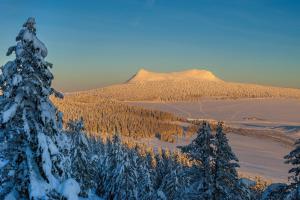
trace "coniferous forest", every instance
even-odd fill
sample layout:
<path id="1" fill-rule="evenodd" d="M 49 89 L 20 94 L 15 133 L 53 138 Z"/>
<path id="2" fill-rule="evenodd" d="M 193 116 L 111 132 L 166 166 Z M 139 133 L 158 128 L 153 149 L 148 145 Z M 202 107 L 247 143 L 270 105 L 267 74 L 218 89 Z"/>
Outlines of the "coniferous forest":
<path id="1" fill-rule="evenodd" d="M 64 113 L 64 121 L 67 121 L 77 119 L 81 117 L 84 119 L 87 132 L 92 135 L 119 133 L 124 136 L 127 136 L 135 138 L 141 138 L 154 137 L 158 132 L 162 141 L 174 142 L 175 136 L 191 135 L 196 131 L 196 127 L 192 124 L 184 131 L 180 124 L 187 121 L 183 118 L 178 117 L 170 113 L 160 111 L 144 109 L 139 107 L 131 106 L 125 104 L 117 101 L 108 99 L 96 98 L 80 94 L 79 96 L 78 94 L 65 96 L 63 100 L 52 98 L 53 103 L 58 107 L 58 109 Z"/>
<path id="2" fill-rule="evenodd" d="M 53 64 L 45 60 L 48 54 L 48 50 L 43 42 L 38 39 L 35 18 L 28 18 L 16 38 L 16 45 L 8 48 L 7 56 L 15 55 L 15 59 L 1 66 L 0 85 L 2 93 L 0 100 L 1 113 L 0 118 L 0 198 L 5 200 L 22 199 L 42 200 L 49 199 L 66 199 L 70 200 L 85 199 L 132 200 L 136 199 L 147 200 L 187 199 L 214 200 L 249 200 L 256 199 L 269 200 L 273 199 L 294 200 L 300 199 L 300 140 L 296 142 L 294 150 L 285 157 L 286 163 L 291 165 L 291 182 L 287 184 L 281 183 L 274 183 L 264 188 L 259 188 L 254 181 L 239 177 L 237 170 L 239 166 L 239 160 L 229 145 L 227 137 L 223 129 L 223 123 L 219 122 L 213 132 L 209 123 L 204 121 L 195 129 L 196 138 L 188 145 L 179 147 L 178 151 L 172 152 L 167 149 L 153 149 L 134 143 L 122 142 L 122 134 L 126 136 L 134 136 L 139 129 L 143 129 L 146 136 L 151 136 L 156 132 L 170 131 L 179 133 L 179 126 L 168 124 L 163 125 L 155 120 L 181 121 L 170 114 L 155 111 L 151 112 L 137 108 L 125 107 L 122 115 L 115 113 L 117 104 L 113 102 L 108 111 L 104 110 L 105 106 L 95 105 L 88 106 L 88 111 L 101 107 L 102 111 L 95 115 L 88 115 L 82 108 L 74 112 L 80 112 L 87 121 L 89 117 L 99 117 L 100 125 L 85 124 L 84 119 L 75 119 L 71 115 L 72 110 L 65 109 L 63 114 L 50 100 L 50 96 L 57 98 L 63 98 L 63 94 L 51 87 L 53 76 L 51 72 Z M 102 138 L 87 132 L 95 130 L 97 132 L 106 132 L 109 137 Z M 148 125 L 144 123 L 150 123 L 154 128 L 146 133 Z M 126 115 L 127 111 L 135 114 L 134 120 L 130 119 L 131 115 Z M 139 115 L 148 116 L 145 120 L 138 120 Z M 106 123 L 113 123 L 105 129 L 100 128 Z M 127 123 L 128 129 L 122 129 L 121 123 Z M 67 116 L 67 120 L 63 126 L 63 115 Z M 108 119 L 103 115 L 111 115 Z M 79 107 L 84 105 L 74 104 Z"/>

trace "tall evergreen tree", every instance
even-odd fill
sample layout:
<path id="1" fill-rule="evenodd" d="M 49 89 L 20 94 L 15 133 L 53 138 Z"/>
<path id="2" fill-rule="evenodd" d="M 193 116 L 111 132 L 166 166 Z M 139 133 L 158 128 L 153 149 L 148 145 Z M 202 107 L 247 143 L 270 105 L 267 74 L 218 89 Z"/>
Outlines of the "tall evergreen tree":
<path id="1" fill-rule="evenodd" d="M 162 182 L 159 188 L 159 190 L 163 191 L 167 198 L 168 199 L 178 199 L 179 193 L 181 191 L 183 182 L 182 180 L 183 178 L 183 173 L 182 175 L 183 170 L 182 166 L 174 160 L 171 158 L 170 157 L 169 164 L 169 169 L 170 169 L 167 174 L 164 175 Z"/>
<path id="2" fill-rule="evenodd" d="M 44 60 L 48 53 L 46 46 L 37 38 L 36 34 L 35 19 L 30 17 L 25 23 L 16 38 L 17 44 L 9 48 L 7 54 L 8 56 L 15 52 L 16 58 L 1 67 L 2 72 L 0 76 L 0 88 L 3 93 L 0 100 L 1 113 L 0 116 L 0 123 L 3 134 L 1 143 L 6 142 L 6 147 L 3 151 L 9 162 L 1 171 L 2 175 L 1 185 L 4 189 L 0 191 L 0 200 L 9 194 L 9 199 L 13 196 L 18 199 L 26 198 L 35 199 L 55 199 L 60 197 L 58 189 L 61 182 L 64 178 L 64 170 L 61 165 L 62 155 L 59 150 L 57 137 L 60 133 L 62 126 L 62 115 L 56 108 L 48 98 L 52 94 L 62 99 L 63 95 L 51 88 L 51 84 L 53 76 L 49 69 L 53 65 Z"/>
<path id="3" fill-rule="evenodd" d="M 97 164 L 98 174 L 98 180 L 96 188 L 97 190 L 97 194 L 100 196 L 104 196 L 105 194 L 106 187 L 105 187 L 107 183 L 109 183 L 112 172 L 116 164 L 116 163 L 112 162 L 114 161 L 113 158 L 115 157 L 115 153 L 113 150 L 113 144 L 111 138 L 107 138 L 105 143 L 103 143 L 103 150 L 101 154 Z M 100 149 L 96 149 L 96 150 L 98 153 Z"/>
<path id="4" fill-rule="evenodd" d="M 286 163 L 288 164 L 292 164 L 293 167 L 289 170 L 289 173 L 293 174 L 290 178 L 292 182 L 291 183 L 289 186 L 289 193 L 287 198 L 293 200 L 300 199 L 300 139 L 298 139 L 295 143 L 295 148 L 289 154 L 284 157 L 286 159 Z"/>
<path id="5" fill-rule="evenodd" d="M 88 140 L 84 131 L 84 123 L 82 118 L 79 120 L 74 120 L 69 121 L 67 125 L 69 134 L 71 141 L 70 155 L 71 159 L 71 175 L 80 185 L 81 190 L 80 195 L 84 197 L 88 197 L 89 191 L 96 184 L 93 182 L 93 178 L 95 175 L 95 167 L 94 163 L 91 158 L 92 157 L 91 152 L 90 146 Z"/>
<path id="6" fill-rule="evenodd" d="M 106 146 L 101 138 L 93 136 L 91 136 L 90 138 L 89 136 L 89 141 L 91 154 L 91 158 L 90 158 L 93 168 L 93 174 L 92 181 L 94 185 L 94 189 L 103 188 L 103 179 L 104 175 L 103 175 L 105 167 L 104 165 L 105 157 L 106 157 L 105 146 Z M 98 192 L 102 194 L 104 193 L 102 192 Z"/>
<path id="7" fill-rule="evenodd" d="M 170 151 L 167 149 L 163 149 L 159 148 L 158 150 L 158 154 L 155 155 L 156 163 L 155 171 L 153 180 L 153 184 L 155 189 L 159 189 L 161 186 L 166 175 L 170 174 L 172 172 L 173 168 L 173 163 L 171 159 Z"/>
<path id="8" fill-rule="evenodd" d="M 138 182 L 137 188 L 138 192 L 138 195 L 139 199 L 144 200 L 149 200 L 153 199 L 154 191 L 151 174 L 151 171 L 147 164 L 147 162 L 146 158 L 139 155 L 138 157 L 134 156 L 134 158 L 137 158 L 137 164 Z M 138 153 L 134 151 L 133 154 L 134 154 Z"/>
<path id="9" fill-rule="evenodd" d="M 122 199 L 138 199 L 138 192 L 137 185 L 138 187 L 137 159 L 137 155 L 127 150 L 122 147 L 121 140 L 119 136 L 115 135 L 113 139 L 112 152 L 108 154 L 106 165 L 107 165 L 106 175 L 104 183 L 104 193 L 105 191 L 104 198 L 107 199 L 111 199 L 115 200 Z"/>
<path id="10" fill-rule="evenodd" d="M 213 199 L 218 200 L 232 200 L 236 199 L 237 200 L 246 198 L 246 196 L 243 192 L 242 187 L 239 183 L 238 175 L 236 169 L 239 165 L 238 164 L 238 159 L 231 149 L 228 143 L 228 140 L 226 136 L 223 131 L 223 123 L 219 122 L 217 126 L 215 138 L 214 143 L 216 151 L 214 160 L 215 164 L 214 169 L 214 185 L 215 189 L 214 190 Z"/>
<path id="11" fill-rule="evenodd" d="M 192 160 L 197 163 L 190 169 L 194 180 L 191 186 L 193 191 L 189 191 L 188 197 L 185 198 L 194 199 L 213 199 L 214 188 L 213 185 L 214 174 L 213 173 L 215 153 L 213 146 L 213 137 L 211 134 L 211 130 L 209 125 L 207 122 L 203 122 L 197 133 L 197 137 L 188 145 L 181 148 L 182 152 L 186 153 Z"/>

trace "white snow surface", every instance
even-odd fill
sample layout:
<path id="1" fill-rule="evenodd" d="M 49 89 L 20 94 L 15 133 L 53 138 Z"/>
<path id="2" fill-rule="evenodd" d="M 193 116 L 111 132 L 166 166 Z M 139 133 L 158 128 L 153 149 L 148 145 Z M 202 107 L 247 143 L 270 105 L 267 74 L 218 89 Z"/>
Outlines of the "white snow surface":
<path id="1" fill-rule="evenodd" d="M 159 198 L 160 199 L 166 200 L 167 198 L 164 193 L 160 190 L 158 190 L 157 193 L 157 195 Z"/>
<path id="2" fill-rule="evenodd" d="M 39 49 L 39 50 L 41 54 L 41 56 L 45 58 L 47 56 L 48 52 L 48 51 L 44 43 L 39 40 L 35 35 L 28 30 L 25 30 L 23 36 L 23 40 L 27 42 L 25 43 L 33 42 L 33 45 L 36 50 Z"/>
<path id="3" fill-rule="evenodd" d="M 16 47 L 16 51 L 15 51 L 17 59 L 18 58 L 22 58 L 22 57 L 24 50 L 21 42 L 18 42 Z"/>
<path id="4" fill-rule="evenodd" d="M 18 74 L 17 74 L 13 76 L 13 78 L 12 82 L 14 86 L 18 85 L 22 80 L 22 76 L 21 76 Z"/>
<path id="5" fill-rule="evenodd" d="M 15 200 L 19 199 L 17 194 L 15 190 L 12 190 L 10 193 L 5 196 L 4 200 Z"/>
<path id="6" fill-rule="evenodd" d="M 287 186 L 287 185 L 280 183 L 274 183 L 276 184 L 272 184 L 267 187 L 263 193 L 261 199 L 264 200 L 268 200 L 271 196 L 273 191 L 274 192 L 278 192 Z"/>
<path id="7" fill-rule="evenodd" d="M 39 173 L 35 173 L 38 172 L 38 168 L 33 158 L 32 157 L 32 152 L 29 147 L 26 149 L 27 161 L 28 166 L 30 173 L 30 179 L 29 192 L 30 198 L 37 199 L 45 199 L 46 192 L 50 187 L 50 185 L 44 181 L 42 177 L 40 177 Z"/>
<path id="8" fill-rule="evenodd" d="M 26 117 L 26 112 L 27 114 L 26 109 L 24 109 L 23 112 L 22 118 L 23 122 L 24 130 L 28 138 L 30 137 L 30 130 L 27 118 Z"/>
<path id="9" fill-rule="evenodd" d="M 53 125 L 56 129 L 57 127 L 56 120 L 56 116 L 55 109 L 49 102 L 45 101 L 41 101 L 40 104 L 41 117 L 44 124 L 51 123 L 53 123 Z"/>
<path id="10" fill-rule="evenodd" d="M 13 106 L 12 104 L 9 109 L 8 109 L 2 113 L 2 123 L 6 123 L 7 122 L 12 118 L 13 118 L 15 114 L 18 107 L 18 104 L 14 103 L 13 102 Z"/>
<path id="11" fill-rule="evenodd" d="M 212 100 L 208 99 L 200 102 L 177 102 L 173 103 L 153 102 L 126 102 L 129 104 L 157 110 L 167 111 L 181 116 L 194 119 L 223 120 L 227 125 L 238 128 L 245 128 L 254 132 L 263 130 L 273 133 L 280 132 L 291 138 L 296 138 L 300 136 L 300 101 L 292 99 L 250 99 L 228 100 Z M 227 135 L 230 144 L 234 152 L 238 156 L 240 167 L 239 172 L 252 177 L 258 175 L 275 182 L 287 182 L 288 172 L 291 166 L 284 163 L 283 157 L 290 152 L 292 148 L 283 143 L 266 138 L 260 137 L 256 135 L 244 135 L 231 133 Z M 144 143 L 158 147 L 174 149 L 179 145 L 185 145 L 191 142 L 184 138 L 179 138 L 174 144 L 160 141 L 157 139 L 142 139 Z"/>
<path id="12" fill-rule="evenodd" d="M 79 200 L 78 195 L 80 192 L 80 187 L 76 180 L 75 180 L 71 178 L 66 180 L 60 185 L 59 191 L 63 196 L 69 200 Z"/>
<path id="13" fill-rule="evenodd" d="M 9 161 L 3 158 L 0 158 L 0 171 L 8 162 Z"/>
<path id="14" fill-rule="evenodd" d="M 47 141 L 47 136 L 45 136 L 45 134 L 40 132 L 39 134 L 38 132 L 38 140 L 39 148 L 43 149 L 42 154 L 43 152 L 42 157 L 43 168 L 45 175 L 46 175 L 49 182 L 52 187 L 55 188 L 57 187 L 59 183 L 57 179 L 53 176 L 52 171 L 52 163 L 50 155 L 49 148 Z"/>
<path id="15" fill-rule="evenodd" d="M 128 102 L 129 105 L 134 105 L 152 109 L 160 110 L 173 113 L 191 119 L 208 119 L 224 121 L 228 125 L 234 126 L 240 128 L 265 129 L 282 131 L 287 133 L 292 136 L 299 137 L 300 135 L 300 101 L 296 99 L 248 99 L 226 100 L 221 100 L 205 99 L 205 100 L 194 102 L 176 102 L 172 103 L 156 102 Z"/>
<path id="16" fill-rule="evenodd" d="M 46 136 L 47 140 L 47 142 L 50 153 L 51 156 L 56 155 L 59 153 L 59 149 L 57 147 L 53 142 L 49 136 Z"/>
<path id="17" fill-rule="evenodd" d="M 240 181 L 241 183 L 245 185 L 245 186 L 249 188 L 255 186 L 256 184 L 256 182 L 247 178 L 241 178 Z"/>

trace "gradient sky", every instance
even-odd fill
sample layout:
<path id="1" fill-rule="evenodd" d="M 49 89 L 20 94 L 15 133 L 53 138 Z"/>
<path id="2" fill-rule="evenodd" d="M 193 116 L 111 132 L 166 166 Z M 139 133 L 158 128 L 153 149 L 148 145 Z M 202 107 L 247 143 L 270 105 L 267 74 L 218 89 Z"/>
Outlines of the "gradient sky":
<path id="1" fill-rule="evenodd" d="M 38 0 L 34 1 L 0 0 L 0 65 L 14 57 L 5 57 L 6 50 L 10 46 L 16 44 L 14 40 L 24 21 L 30 16 L 36 17 L 38 36 L 48 47 L 49 55 L 46 59 L 54 64 L 53 72 L 55 76 L 54 86 L 63 91 L 83 90 L 125 81 L 130 77 L 140 68 L 161 72 L 178 71 L 193 68 L 208 69 L 224 80 L 300 88 L 300 1 L 284 0 L 180 0 L 80 0 Z"/>

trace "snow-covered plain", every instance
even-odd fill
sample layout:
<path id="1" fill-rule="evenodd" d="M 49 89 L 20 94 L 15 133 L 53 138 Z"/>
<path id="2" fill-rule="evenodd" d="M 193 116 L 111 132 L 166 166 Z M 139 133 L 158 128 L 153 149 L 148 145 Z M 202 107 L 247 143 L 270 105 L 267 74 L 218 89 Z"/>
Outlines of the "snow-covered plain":
<path id="1" fill-rule="evenodd" d="M 226 100 L 214 100 L 208 99 L 196 102 L 176 102 L 172 103 L 156 102 L 127 102 L 128 104 L 174 113 L 180 116 L 192 119 L 210 119 L 223 121 L 228 125 L 234 126 L 240 128 L 248 128 L 266 130 L 264 129 L 281 131 L 288 134 L 290 136 L 297 138 L 300 136 L 300 100 L 296 99 L 248 99 Z"/>
<path id="2" fill-rule="evenodd" d="M 283 156 L 289 153 L 291 149 L 285 145 L 269 140 L 259 138 L 251 137 L 235 134 L 228 134 L 229 142 L 233 150 L 237 156 L 239 160 L 240 167 L 238 171 L 244 175 L 252 177 L 257 176 L 263 177 L 267 180 L 274 182 L 287 182 L 289 174 L 288 173 L 290 166 L 284 163 Z M 177 146 L 186 145 L 190 143 L 192 139 L 178 138 L 175 143 L 164 142 L 156 138 L 149 139 L 142 139 L 141 142 L 154 147 L 155 150 L 160 147 L 167 148 L 171 150 L 175 150 Z"/>
<path id="3" fill-rule="evenodd" d="M 275 182 L 287 182 L 289 165 L 284 164 L 283 156 L 290 151 L 292 147 L 280 141 L 275 141 L 267 137 L 257 137 L 261 130 L 270 132 L 275 134 L 279 132 L 283 133 L 292 140 L 299 138 L 300 132 L 300 101 L 291 99 L 250 99 L 228 100 L 211 100 L 207 99 L 199 102 L 176 102 L 172 103 L 150 102 L 127 102 L 128 104 L 140 106 L 152 109 L 160 110 L 174 113 L 181 116 L 192 119 L 202 119 L 221 120 L 231 127 L 250 129 L 254 133 L 259 133 L 254 135 L 236 134 L 232 133 L 228 134 L 229 141 L 238 157 L 241 165 L 240 172 L 252 176 L 257 175 L 262 176 Z M 161 146 L 173 149 L 178 145 L 188 144 L 190 140 L 180 139 L 174 144 L 163 142 L 156 139 L 146 140 L 156 147 Z"/>

